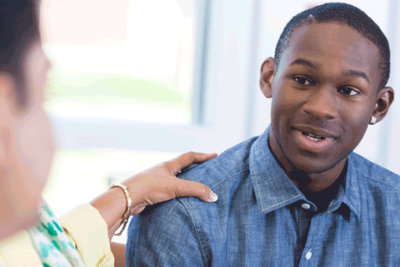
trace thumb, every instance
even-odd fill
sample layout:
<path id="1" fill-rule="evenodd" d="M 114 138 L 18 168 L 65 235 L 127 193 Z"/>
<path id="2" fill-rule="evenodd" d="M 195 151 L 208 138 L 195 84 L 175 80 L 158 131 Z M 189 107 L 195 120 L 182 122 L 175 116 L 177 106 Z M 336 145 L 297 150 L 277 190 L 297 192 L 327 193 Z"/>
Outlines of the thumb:
<path id="1" fill-rule="evenodd" d="M 177 181 L 175 189 L 175 193 L 177 197 L 192 196 L 196 197 L 206 202 L 214 202 L 218 200 L 218 196 L 208 187 L 204 184 L 192 181 L 185 180 L 178 178 L 177 177 Z"/>

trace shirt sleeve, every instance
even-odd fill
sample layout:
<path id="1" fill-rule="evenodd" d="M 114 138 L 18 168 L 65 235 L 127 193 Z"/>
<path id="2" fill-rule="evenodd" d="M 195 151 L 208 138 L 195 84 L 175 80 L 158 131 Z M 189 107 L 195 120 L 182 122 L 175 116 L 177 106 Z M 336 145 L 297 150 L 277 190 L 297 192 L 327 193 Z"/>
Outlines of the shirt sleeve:
<path id="1" fill-rule="evenodd" d="M 0 243 L 0 258 L 3 265 L 9 267 L 32 266 L 43 266 L 40 259 L 35 250 L 33 246 L 28 232 L 23 231 L 8 239 Z"/>
<path id="2" fill-rule="evenodd" d="M 132 219 L 129 225 L 126 258 L 127 266 L 205 266 L 202 250 L 196 229 L 186 208 L 177 200 L 174 200 L 146 208 L 146 210 Z"/>
<path id="3" fill-rule="evenodd" d="M 83 204 L 64 216 L 60 218 L 60 223 L 66 231 L 68 235 L 75 245 L 87 267 L 98 266 L 114 266 L 114 258 L 110 246 L 108 235 L 107 225 L 97 210 L 89 204 Z"/>

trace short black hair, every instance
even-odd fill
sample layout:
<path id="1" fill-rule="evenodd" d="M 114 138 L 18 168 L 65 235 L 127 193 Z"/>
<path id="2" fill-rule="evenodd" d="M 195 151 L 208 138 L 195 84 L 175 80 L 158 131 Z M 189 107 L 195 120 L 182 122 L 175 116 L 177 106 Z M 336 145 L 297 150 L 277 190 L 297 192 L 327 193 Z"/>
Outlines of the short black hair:
<path id="1" fill-rule="evenodd" d="M 25 104 L 26 100 L 26 92 L 23 68 L 23 63 L 26 52 L 34 41 L 39 37 L 38 16 L 37 14 L 38 8 L 35 0 L 0 0 L 0 71 L 4 71 L 10 73 L 15 78 L 16 84 L 16 93 L 17 99 L 21 104 Z"/>
<path id="2" fill-rule="evenodd" d="M 283 51 L 288 47 L 291 34 L 296 28 L 306 23 L 319 22 L 334 22 L 347 25 L 354 29 L 373 43 L 375 44 L 379 51 L 381 59 L 379 63 L 379 67 L 381 70 L 381 80 L 379 89 L 384 87 L 388 81 L 390 73 L 390 51 L 388 41 L 384 34 L 376 23 L 364 12 L 358 8 L 349 4 L 343 3 L 326 3 L 304 11 L 296 15 L 288 22 L 280 36 L 275 49 L 275 54 L 274 58 L 278 67 Z"/>

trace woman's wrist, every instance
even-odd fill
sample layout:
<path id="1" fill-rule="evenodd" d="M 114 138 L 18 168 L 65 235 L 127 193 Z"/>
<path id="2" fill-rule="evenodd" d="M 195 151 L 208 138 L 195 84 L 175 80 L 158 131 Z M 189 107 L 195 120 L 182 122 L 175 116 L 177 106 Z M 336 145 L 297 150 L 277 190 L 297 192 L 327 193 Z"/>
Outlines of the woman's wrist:
<path id="1" fill-rule="evenodd" d="M 114 187 L 110 189 L 89 203 L 95 208 L 96 208 L 106 223 L 108 228 L 109 237 L 111 238 L 114 234 L 114 232 L 118 229 L 122 222 L 122 217 L 125 212 L 126 208 L 126 202 L 124 194 L 122 190 Z"/>
<path id="2" fill-rule="evenodd" d="M 120 230 L 117 232 L 113 234 L 119 236 L 120 236 L 124 230 L 131 214 L 132 206 L 132 200 L 127 186 L 122 184 L 115 184 L 111 186 L 110 189 L 115 188 L 117 188 L 121 190 L 124 194 L 126 203 L 126 207 L 124 213 L 121 218 L 122 223 L 121 224 Z"/>
<path id="3" fill-rule="evenodd" d="M 150 182 L 149 177 L 142 174 L 138 174 L 128 179 L 120 184 L 127 186 L 128 191 L 132 202 L 131 215 L 136 215 L 143 211 L 146 206 L 154 203 L 148 203 L 150 198 L 150 194 L 156 194 L 157 190 L 154 185 L 154 183 Z"/>

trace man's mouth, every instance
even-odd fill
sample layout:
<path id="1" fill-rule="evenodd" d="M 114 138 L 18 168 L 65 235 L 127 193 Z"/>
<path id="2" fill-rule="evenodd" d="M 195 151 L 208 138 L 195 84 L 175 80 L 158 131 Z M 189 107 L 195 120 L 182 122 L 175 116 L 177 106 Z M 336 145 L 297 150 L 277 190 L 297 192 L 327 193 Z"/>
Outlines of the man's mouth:
<path id="1" fill-rule="evenodd" d="M 296 134 L 295 133 L 294 139 L 295 143 L 303 150 L 315 153 L 319 153 L 323 151 L 328 151 L 336 138 L 332 133 L 323 129 L 315 128 L 307 126 L 300 126 L 298 127 L 294 127 L 292 128 Z"/>
<path id="2" fill-rule="evenodd" d="M 326 137 L 322 136 L 314 135 L 310 133 L 302 131 L 302 134 L 312 141 L 316 142 L 319 141 L 326 139 Z"/>

